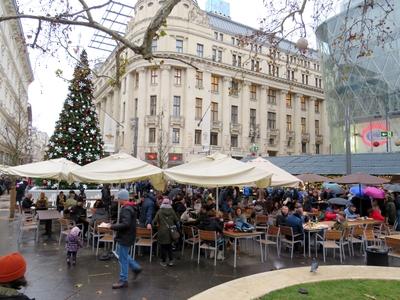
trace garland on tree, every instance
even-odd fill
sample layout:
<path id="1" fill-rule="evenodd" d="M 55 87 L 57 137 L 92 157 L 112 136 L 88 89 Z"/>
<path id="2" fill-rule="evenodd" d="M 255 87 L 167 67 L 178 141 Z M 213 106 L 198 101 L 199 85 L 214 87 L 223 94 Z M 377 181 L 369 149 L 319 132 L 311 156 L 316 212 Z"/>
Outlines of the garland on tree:
<path id="1" fill-rule="evenodd" d="M 68 95 L 66 99 L 58 121 L 56 123 L 55 130 L 49 141 L 48 149 L 46 153 L 46 159 L 66 158 L 80 165 L 84 165 L 99 159 L 103 156 L 103 143 L 95 107 L 93 103 L 93 87 L 91 69 L 90 71 L 86 50 L 81 52 L 80 61 L 75 68 L 73 78 L 70 83 Z"/>

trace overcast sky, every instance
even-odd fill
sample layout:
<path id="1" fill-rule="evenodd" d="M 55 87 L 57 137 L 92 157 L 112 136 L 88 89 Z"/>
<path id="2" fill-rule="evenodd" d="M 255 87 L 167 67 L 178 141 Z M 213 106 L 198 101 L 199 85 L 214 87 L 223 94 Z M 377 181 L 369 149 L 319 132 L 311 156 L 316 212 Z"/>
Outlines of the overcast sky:
<path id="1" fill-rule="evenodd" d="M 60 52 L 59 58 L 57 59 L 42 55 L 38 56 L 36 52 L 31 54 L 31 63 L 34 71 L 35 81 L 30 85 L 29 92 L 29 98 L 32 105 L 33 113 L 33 125 L 42 131 L 52 134 L 56 122 L 67 94 L 67 90 L 68 84 L 61 79 L 55 76 L 55 72 L 58 68 L 63 70 L 65 78 L 71 78 L 73 69 L 74 62 L 70 59 L 68 59 Z M 263 0 L 230 0 L 231 6 L 231 18 L 236 21 L 257 28 L 261 17 L 265 16 L 265 9 L 263 5 Z M 93 31 L 80 29 L 74 32 L 74 43 L 86 48 L 93 34 Z M 89 58 L 92 59 L 104 57 L 107 53 L 88 49 Z M 19 2 L 29 8 L 38 4 L 38 0 L 20 0 Z M 35 28 L 35 23 L 24 24 L 25 34 L 31 28 Z M 200 7 L 204 9 L 206 0 L 198 0 Z M 131 4 L 135 2 L 131 0 L 119 0 L 122 2 Z M 99 0 L 91 0 L 87 2 L 99 4 Z"/>

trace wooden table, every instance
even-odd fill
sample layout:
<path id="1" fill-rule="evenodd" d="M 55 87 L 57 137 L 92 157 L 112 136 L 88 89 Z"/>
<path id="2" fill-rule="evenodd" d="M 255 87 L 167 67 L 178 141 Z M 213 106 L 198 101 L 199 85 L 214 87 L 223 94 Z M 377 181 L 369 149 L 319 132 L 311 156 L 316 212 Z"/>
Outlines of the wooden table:
<path id="1" fill-rule="evenodd" d="M 305 224 L 303 225 L 304 231 L 308 233 L 308 249 L 309 257 L 311 257 L 311 236 L 312 232 L 314 235 L 315 247 L 315 251 L 317 254 L 317 234 L 318 232 L 326 230 L 332 227 L 334 223 L 333 221 L 324 221 L 316 223 L 312 226 L 307 225 L 309 224 Z"/>
<path id="2" fill-rule="evenodd" d="M 61 213 L 56 210 L 36 210 L 36 213 L 38 217 L 37 227 L 36 236 L 36 240 L 37 242 L 39 238 L 39 234 L 40 222 L 42 220 L 51 220 L 60 219 L 61 217 Z"/>
<path id="3" fill-rule="evenodd" d="M 225 230 L 223 231 L 224 237 L 234 238 L 234 268 L 236 268 L 237 256 L 237 240 L 241 239 L 245 239 L 259 237 L 261 241 L 262 233 L 263 232 L 247 232 L 249 233 L 230 231 Z M 262 244 L 260 242 L 260 250 L 261 262 L 263 262 Z"/>
<path id="4" fill-rule="evenodd" d="M 396 235 L 392 235 L 386 236 L 386 239 L 397 240 L 395 241 L 400 241 L 400 234 L 394 234 Z"/>
<path id="5" fill-rule="evenodd" d="M 355 221 L 351 221 L 347 220 L 348 226 L 351 227 L 357 226 L 374 225 L 381 224 L 384 222 L 372 219 L 356 219 Z"/>

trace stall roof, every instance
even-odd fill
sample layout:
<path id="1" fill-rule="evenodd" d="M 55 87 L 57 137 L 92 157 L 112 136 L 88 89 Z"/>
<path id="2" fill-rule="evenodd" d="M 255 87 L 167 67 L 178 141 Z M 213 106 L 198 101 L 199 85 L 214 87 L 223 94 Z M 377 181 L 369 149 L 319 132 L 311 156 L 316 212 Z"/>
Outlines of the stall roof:
<path id="1" fill-rule="evenodd" d="M 324 175 L 342 175 L 346 174 L 346 159 L 344 154 L 340 154 L 336 155 L 308 155 L 290 156 L 266 157 L 269 161 L 290 173 L 295 175 L 305 173 L 312 173 Z M 352 173 L 366 173 L 374 175 L 393 175 L 400 174 L 400 152 L 394 152 L 390 153 L 374 153 L 352 154 Z M 252 157 L 247 157 L 242 160 L 247 161 L 253 159 Z"/>

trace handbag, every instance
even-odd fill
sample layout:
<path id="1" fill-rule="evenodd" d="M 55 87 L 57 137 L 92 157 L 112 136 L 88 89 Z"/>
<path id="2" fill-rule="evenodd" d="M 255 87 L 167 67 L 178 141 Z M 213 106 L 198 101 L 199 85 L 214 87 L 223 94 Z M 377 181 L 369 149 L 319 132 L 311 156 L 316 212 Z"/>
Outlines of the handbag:
<path id="1" fill-rule="evenodd" d="M 161 216 L 161 218 L 169 230 L 172 241 L 176 241 L 179 240 L 180 236 L 180 234 L 176 225 L 169 226 L 164 217 L 165 216 Z"/>

